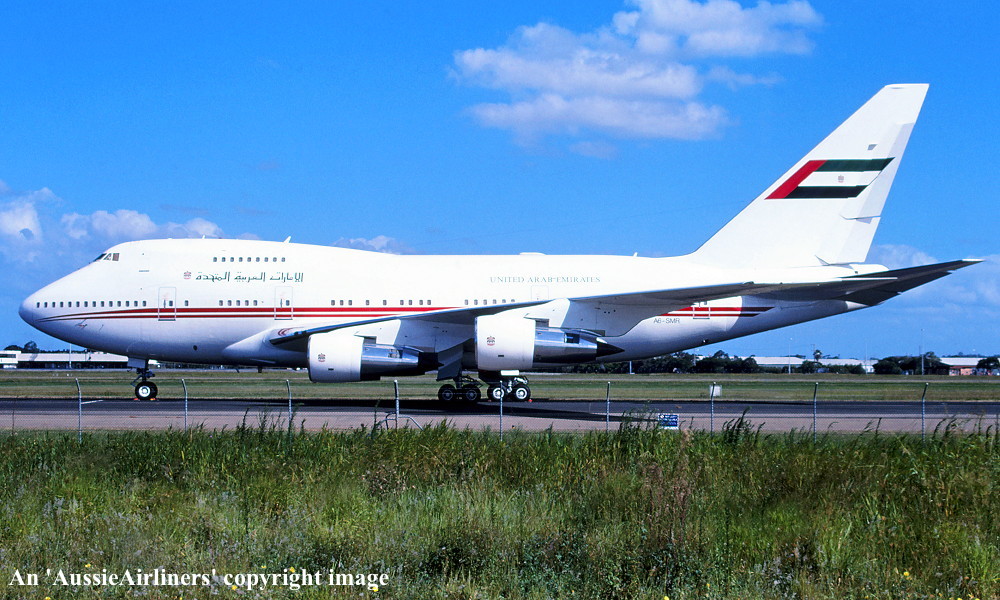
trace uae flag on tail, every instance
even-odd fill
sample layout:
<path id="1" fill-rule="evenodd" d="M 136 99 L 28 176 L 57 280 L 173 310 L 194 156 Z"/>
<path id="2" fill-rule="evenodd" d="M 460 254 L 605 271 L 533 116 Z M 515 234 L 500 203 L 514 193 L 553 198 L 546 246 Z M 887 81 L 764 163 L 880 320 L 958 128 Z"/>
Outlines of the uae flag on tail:
<path id="1" fill-rule="evenodd" d="M 856 197 L 889 165 L 894 158 L 880 159 L 847 159 L 809 160 L 797 171 L 774 190 L 766 199 L 843 199 Z"/>

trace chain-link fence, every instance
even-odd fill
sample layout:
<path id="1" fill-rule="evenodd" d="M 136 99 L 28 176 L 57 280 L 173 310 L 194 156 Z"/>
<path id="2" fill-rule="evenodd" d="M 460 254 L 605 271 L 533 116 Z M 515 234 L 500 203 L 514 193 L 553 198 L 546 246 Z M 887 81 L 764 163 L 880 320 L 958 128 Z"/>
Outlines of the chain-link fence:
<path id="1" fill-rule="evenodd" d="M 761 431 L 793 431 L 813 433 L 907 432 L 931 435 L 943 428 L 988 431 L 1000 430 L 1000 378 L 944 378 L 919 380 L 901 378 L 839 377 L 813 381 L 806 378 L 745 378 L 713 379 L 685 376 L 620 376 L 610 380 L 596 376 L 547 374 L 531 376 L 532 401 L 466 402 L 458 400 L 446 403 L 437 400 L 438 382 L 429 377 L 340 385 L 312 384 L 303 372 L 162 371 L 157 379 L 159 394 L 155 401 L 134 400 L 126 371 L 36 371 L 0 376 L 0 414 L 11 432 L 37 430 L 183 430 L 194 427 L 217 430 L 248 426 L 298 430 L 425 427 L 446 423 L 457 428 L 540 431 L 614 431 L 626 423 L 638 426 L 718 432 L 735 423 Z"/>

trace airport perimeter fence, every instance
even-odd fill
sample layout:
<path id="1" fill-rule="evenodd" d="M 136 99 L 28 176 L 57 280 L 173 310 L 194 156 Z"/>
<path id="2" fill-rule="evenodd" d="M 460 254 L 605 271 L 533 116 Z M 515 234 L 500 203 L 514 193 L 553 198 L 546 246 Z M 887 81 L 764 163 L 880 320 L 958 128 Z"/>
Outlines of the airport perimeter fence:
<path id="1" fill-rule="evenodd" d="M 84 432 L 127 430 L 230 430 L 242 427 L 296 430 L 369 430 L 373 433 L 392 429 L 433 427 L 442 423 L 461 429 L 508 431 L 616 431 L 624 426 L 670 430 L 686 429 L 719 432 L 735 426 L 765 432 L 795 431 L 816 436 L 828 433 L 907 432 L 928 436 L 947 430 L 994 433 L 1000 430 L 1000 378 L 953 378 L 936 381 L 853 379 L 820 381 L 761 379 L 712 381 L 708 379 L 657 377 L 619 377 L 611 381 L 589 376 L 537 376 L 532 379 L 533 400 L 444 404 L 436 399 L 437 382 L 431 378 L 338 385 L 313 384 L 298 373 L 257 378 L 251 373 L 210 377 L 202 373 L 168 374 L 155 401 L 133 400 L 125 373 L 44 372 L 23 382 L 0 377 L 0 415 L 10 432 L 54 430 Z"/>

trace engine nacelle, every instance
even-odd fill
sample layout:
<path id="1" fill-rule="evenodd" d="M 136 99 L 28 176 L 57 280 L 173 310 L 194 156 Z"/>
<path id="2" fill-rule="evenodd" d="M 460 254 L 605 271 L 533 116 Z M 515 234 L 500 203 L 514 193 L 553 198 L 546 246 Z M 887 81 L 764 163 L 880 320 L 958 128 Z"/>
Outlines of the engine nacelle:
<path id="1" fill-rule="evenodd" d="M 487 371 L 518 370 L 528 369 L 545 364 L 569 364 L 593 361 L 600 357 L 620 352 L 619 348 L 605 342 L 591 331 L 540 326 L 533 320 L 518 314 L 501 313 L 496 315 L 483 316 L 476 318 L 476 357 L 478 369 Z"/>
<path id="2" fill-rule="evenodd" d="M 311 336 L 308 343 L 308 366 L 310 379 L 314 382 L 349 382 L 377 380 L 384 375 L 416 375 L 424 373 L 437 366 L 431 355 L 410 347 L 370 343 L 348 331 L 335 331 Z"/>

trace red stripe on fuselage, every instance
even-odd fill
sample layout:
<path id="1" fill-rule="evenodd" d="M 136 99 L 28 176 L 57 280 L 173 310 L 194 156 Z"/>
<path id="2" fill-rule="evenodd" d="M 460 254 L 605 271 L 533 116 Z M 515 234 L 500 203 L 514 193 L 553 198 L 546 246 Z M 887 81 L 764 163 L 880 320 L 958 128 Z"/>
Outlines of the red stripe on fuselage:
<path id="1" fill-rule="evenodd" d="M 459 307 L 277 307 L 213 307 L 199 308 L 188 307 L 159 309 L 150 308 L 57 315 L 40 319 L 44 321 L 134 319 L 159 319 L 167 316 L 174 320 L 192 318 L 272 318 L 276 315 L 283 317 L 312 318 L 328 317 L 333 318 L 355 317 L 364 318 L 372 318 L 447 310 L 452 310 Z M 773 308 L 771 307 L 719 307 L 713 306 L 695 307 L 691 306 L 659 315 L 677 317 L 710 316 L 753 317 Z"/>

